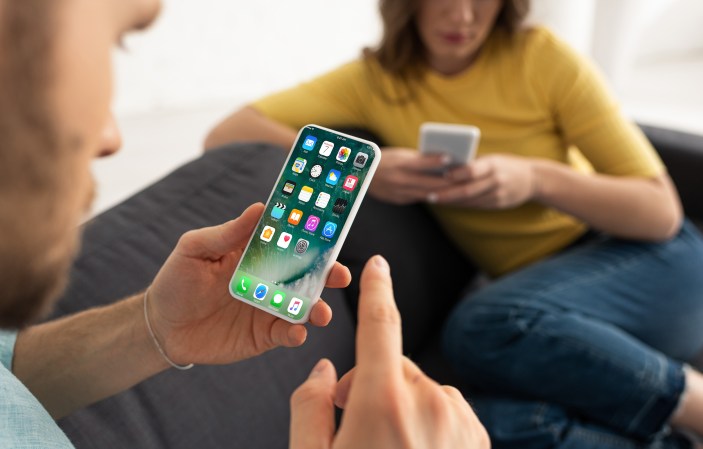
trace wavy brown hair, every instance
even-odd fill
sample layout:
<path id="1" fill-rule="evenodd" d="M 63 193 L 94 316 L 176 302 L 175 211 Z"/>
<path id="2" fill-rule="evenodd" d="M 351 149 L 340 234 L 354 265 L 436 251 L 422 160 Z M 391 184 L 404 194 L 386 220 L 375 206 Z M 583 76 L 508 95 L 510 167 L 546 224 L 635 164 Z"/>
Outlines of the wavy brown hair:
<path id="1" fill-rule="evenodd" d="M 383 24 L 383 34 L 380 44 L 375 49 L 364 49 L 364 57 L 374 57 L 384 70 L 404 80 L 409 80 L 419 74 L 425 58 L 425 50 L 416 25 L 416 15 L 422 0 L 380 0 L 380 12 Z M 530 0 L 503 0 L 503 5 L 496 20 L 495 28 L 501 28 L 512 34 L 520 28 L 530 8 Z"/>

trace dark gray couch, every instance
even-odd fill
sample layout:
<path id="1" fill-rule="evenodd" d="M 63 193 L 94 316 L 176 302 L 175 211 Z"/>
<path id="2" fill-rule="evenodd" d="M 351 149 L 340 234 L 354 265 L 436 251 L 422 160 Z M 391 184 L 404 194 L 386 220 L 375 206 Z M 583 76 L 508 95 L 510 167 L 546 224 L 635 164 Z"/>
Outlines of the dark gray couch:
<path id="1" fill-rule="evenodd" d="M 354 364 L 354 309 L 358 289 L 355 283 L 345 291 L 324 291 L 323 296 L 335 310 L 332 324 L 324 329 L 311 328 L 308 340 L 302 348 L 276 350 L 257 358 L 229 366 L 197 367 L 188 372 L 167 371 L 128 391 L 64 418 L 59 423 L 78 448 L 287 448 L 290 394 L 304 379 L 316 361 L 322 357 L 330 358 L 342 374 Z M 251 202 L 265 201 L 286 155 L 281 149 L 261 144 L 234 145 L 211 152 L 185 166 L 116 207 L 93 219 L 85 228 L 83 247 L 73 269 L 71 282 L 54 315 L 59 316 L 114 301 L 146 288 L 182 233 L 190 229 L 221 223 L 236 216 Z M 395 292 L 404 323 L 404 350 L 435 378 L 446 383 L 455 383 L 451 373 L 437 352 L 437 333 L 447 313 L 477 272 L 448 242 L 424 208 L 391 206 L 366 198 L 339 259 L 350 268 L 356 280 L 367 257 L 380 252 L 391 262 L 395 283 Z M 703 137 L 643 126 L 663 158 L 677 184 L 689 217 L 703 223 L 703 206 L 700 177 L 703 172 Z"/>

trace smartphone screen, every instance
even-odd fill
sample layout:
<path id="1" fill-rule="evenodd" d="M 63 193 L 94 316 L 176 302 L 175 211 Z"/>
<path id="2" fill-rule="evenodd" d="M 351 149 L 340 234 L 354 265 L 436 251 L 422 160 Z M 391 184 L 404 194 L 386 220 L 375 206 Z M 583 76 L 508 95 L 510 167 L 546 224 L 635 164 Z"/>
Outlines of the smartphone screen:
<path id="1" fill-rule="evenodd" d="M 380 151 L 375 144 L 314 125 L 308 125 L 301 130 L 270 196 L 263 215 L 231 280 L 229 288 L 232 296 L 291 322 L 307 322 L 310 310 L 321 294 L 324 284 L 363 198 L 380 159 Z"/>

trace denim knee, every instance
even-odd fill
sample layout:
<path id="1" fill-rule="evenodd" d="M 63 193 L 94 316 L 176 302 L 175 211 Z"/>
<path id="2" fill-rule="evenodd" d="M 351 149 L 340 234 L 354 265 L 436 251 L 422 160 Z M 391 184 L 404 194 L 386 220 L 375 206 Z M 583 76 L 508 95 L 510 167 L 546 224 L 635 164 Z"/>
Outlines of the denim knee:
<path id="1" fill-rule="evenodd" d="M 520 337 L 521 333 L 519 308 L 512 305 L 501 303 L 497 301 L 493 304 L 472 298 L 463 302 L 451 313 L 445 324 L 442 335 L 442 349 L 445 356 L 463 375 L 471 377 L 465 379 L 470 383 L 476 380 L 484 374 L 490 375 L 495 370 L 495 366 L 502 358 L 501 350 Z"/>
<path id="2" fill-rule="evenodd" d="M 635 438 L 646 439 L 659 433 L 677 402 L 683 387 L 683 376 L 680 365 L 643 345 L 635 339 L 613 327 L 566 311 L 522 304 L 501 297 L 492 303 L 481 299 L 464 301 L 450 316 L 443 334 L 443 351 L 466 383 L 484 392 L 519 397 L 533 397 L 578 409 L 581 415 Z"/>
<path id="3" fill-rule="evenodd" d="M 655 449 L 691 449 L 691 444 L 687 439 L 679 435 L 666 431 L 645 439 L 634 438 L 600 425 L 586 421 L 566 408 L 544 402 L 477 395 L 471 399 L 472 406 L 491 437 L 492 447 L 496 449 Z"/>

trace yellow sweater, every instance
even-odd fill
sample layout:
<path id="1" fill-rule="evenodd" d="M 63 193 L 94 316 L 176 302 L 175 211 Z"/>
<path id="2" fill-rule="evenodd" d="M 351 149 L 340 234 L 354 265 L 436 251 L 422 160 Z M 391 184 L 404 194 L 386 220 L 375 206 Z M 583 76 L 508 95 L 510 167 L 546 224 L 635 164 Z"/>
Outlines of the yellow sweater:
<path id="1" fill-rule="evenodd" d="M 585 172 L 594 171 L 615 176 L 655 177 L 665 171 L 662 162 L 642 133 L 622 115 L 600 76 L 590 63 L 577 54 L 544 28 L 532 28 L 513 36 L 497 31 L 489 38 L 475 63 L 461 74 L 448 77 L 427 70 L 421 82 L 413 84 L 411 100 L 398 81 L 384 71 L 373 61 L 356 60 L 311 81 L 255 102 L 252 106 L 271 119 L 298 128 L 310 122 L 330 127 L 352 126 L 365 128 L 377 134 L 387 146 L 416 148 L 419 126 L 426 121 L 473 124 L 483 132 L 477 156 L 493 153 L 506 153 L 555 160 Z M 586 226 L 572 217 L 534 202 L 510 209 L 486 211 L 436 205 L 430 208 L 449 236 L 479 266 L 493 276 L 499 276 L 558 251 L 579 237 Z"/>

